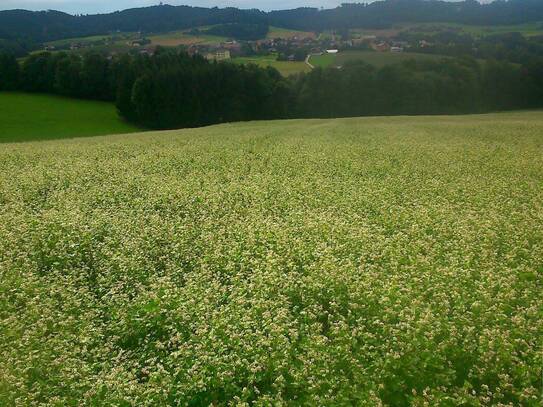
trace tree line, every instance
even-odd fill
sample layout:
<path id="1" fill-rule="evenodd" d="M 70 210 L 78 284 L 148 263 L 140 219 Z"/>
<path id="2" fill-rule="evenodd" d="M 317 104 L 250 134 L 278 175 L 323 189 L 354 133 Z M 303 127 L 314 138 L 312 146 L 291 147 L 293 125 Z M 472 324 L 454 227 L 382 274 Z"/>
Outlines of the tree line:
<path id="1" fill-rule="evenodd" d="M 378 68 L 359 62 L 346 63 L 342 68 L 315 69 L 308 73 L 284 78 L 273 67 L 264 68 L 253 65 L 239 65 L 227 62 L 211 62 L 199 56 L 192 57 L 182 52 L 169 49 L 158 49 L 155 55 L 123 55 L 113 58 L 94 53 L 79 55 L 64 53 L 41 53 L 32 55 L 19 64 L 13 56 L 0 55 L 0 90 L 15 90 L 50 93 L 80 98 L 114 101 L 120 114 L 127 120 L 148 128 L 163 129 L 200 126 L 224 122 L 267 119 L 412 114 L 454 114 L 543 107 L 543 59 L 524 65 L 492 60 L 483 63 L 472 58 L 445 58 L 437 61 L 413 60 Z"/>

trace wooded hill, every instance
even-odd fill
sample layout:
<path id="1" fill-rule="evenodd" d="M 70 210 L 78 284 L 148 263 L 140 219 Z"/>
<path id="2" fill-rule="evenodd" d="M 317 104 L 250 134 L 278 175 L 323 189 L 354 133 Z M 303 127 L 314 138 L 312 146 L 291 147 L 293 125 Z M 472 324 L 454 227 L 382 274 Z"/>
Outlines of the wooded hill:
<path id="1" fill-rule="evenodd" d="M 344 4 L 334 9 L 320 10 L 316 8 L 301 8 L 289 10 L 266 12 L 258 10 L 243 10 L 235 8 L 209 8 L 165 5 L 131 9 L 107 14 L 87 15 L 76 16 L 56 11 L 47 11 L 35 12 L 20 10 L 0 11 L 0 39 L 9 40 L 21 39 L 42 42 L 65 38 L 85 36 L 120 31 L 164 32 L 200 26 L 231 23 L 266 24 L 287 28 L 318 31 L 326 29 L 363 27 L 374 28 L 386 27 L 399 22 L 449 22 L 479 25 L 495 25 L 516 24 L 543 20 L 543 3 L 539 0 L 520 0 L 498 1 L 488 4 L 481 4 L 474 0 L 455 2 L 416 0 L 386 0 L 367 4 Z"/>

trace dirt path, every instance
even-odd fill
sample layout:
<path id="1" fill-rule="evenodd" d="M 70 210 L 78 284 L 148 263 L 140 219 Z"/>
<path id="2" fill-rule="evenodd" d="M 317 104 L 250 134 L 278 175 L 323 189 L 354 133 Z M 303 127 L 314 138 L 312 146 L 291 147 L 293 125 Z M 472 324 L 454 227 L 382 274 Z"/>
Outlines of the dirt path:
<path id="1" fill-rule="evenodd" d="M 311 58 L 311 54 L 308 54 L 305 59 L 305 64 L 306 64 L 312 69 L 314 69 L 314 66 L 309 62 L 310 56 Z"/>

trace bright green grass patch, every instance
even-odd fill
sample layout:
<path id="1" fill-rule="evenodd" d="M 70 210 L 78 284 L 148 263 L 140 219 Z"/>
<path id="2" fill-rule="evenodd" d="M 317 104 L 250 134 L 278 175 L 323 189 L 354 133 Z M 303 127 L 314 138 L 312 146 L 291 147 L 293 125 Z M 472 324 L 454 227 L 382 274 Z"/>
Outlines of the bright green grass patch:
<path id="1" fill-rule="evenodd" d="M 412 59 L 425 60 L 438 60 L 446 57 L 438 55 L 407 52 L 396 53 L 390 52 L 360 51 L 346 51 L 333 55 L 329 54 L 325 54 L 317 56 L 311 56 L 310 63 L 316 66 L 326 67 L 329 66 L 341 66 L 349 61 L 363 61 L 369 64 L 377 67 L 381 67 L 392 64 L 399 63 Z"/>
<path id="2" fill-rule="evenodd" d="M 262 67 L 270 66 L 276 68 L 283 76 L 287 76 L 303 72 L 307 72 L 311 70 L 311 69 L 305 62 L 301 61 L 277 61 L 275 55 L 268 56 L 242 57 L 235 58 L 230 61 L 241 64 L 246 64 L 250 63 L 255 64 Z"/>
<path id="3" fill-rule="evenodd" d="M 50 95 L 0 92 L 0 142 L 22 141 L 95 136 L 109 134 L 125 133 L 137 131 L 136 127 L 123 121 L 117 114 L 115 106 L 110 103 L 104 102 L 73 99 Z"/>
<path id="4" fill-rule="evenodd" d="M 112 37 L 109 35 L 95 35 L 97 36 L 80 37 L 70 38 L 52 41 L 46 43 L 46 45 L 61 46 L 69 45 L 73 43 L 79 43 L 84 44 L 91 43 L 107 39 Z"/>
<path id="5" fill-rule="evenodd" d="M 334 64 L 336 60 L 336 55 L 324 53 L 325 54 L 319 55 L 312 55 L 309 60 L 310 63 L 315 67 L 322 67 L 324 68 Z"/>
<path id="6" fill-rule="evenodd" d="M 470 116 L 396 117 L 250 122 L 193 129 L 91 138 L 0 145 L 0 406 L 226 406 L 231 405 L 280 406 L 538 406 L 541 394 L 543 311 L 543 112 L 527 112 Z"/>
<path id="7" fill-rule="evenodd" d="M 307 38 L 305 37 L 314 38 L 316 35 L 312 32 L 302 31 L 289 29 L 270 26 L 268 31 L 267 38 L 271 38 L 273 39 L 278 38 L 287 39 L 295 37 L 302 38 Z"/>

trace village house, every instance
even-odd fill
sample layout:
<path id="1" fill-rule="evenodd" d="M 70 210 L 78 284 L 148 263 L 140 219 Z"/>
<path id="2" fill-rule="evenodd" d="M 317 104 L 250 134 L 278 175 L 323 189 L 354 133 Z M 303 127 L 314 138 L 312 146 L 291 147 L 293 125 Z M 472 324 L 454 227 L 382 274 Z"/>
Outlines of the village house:
<path id="1" fill-rule="evenodd" d="M 390 47 L 388 43 L 384 42 L 378 42 L 380 43 L 376 43 L 372 44 L 372 48 L 376 51 L 381 52 L 385 52 L 390 50 Z"/>
<path id="2" fill-rule="evenodd" d="M 221 48 L 223 48 L 232 52 L 239 52 L 241 49 L 241 45 L 239 42 L 235 41 L 228 41 L 220 44 L 221 46 Z"/>

